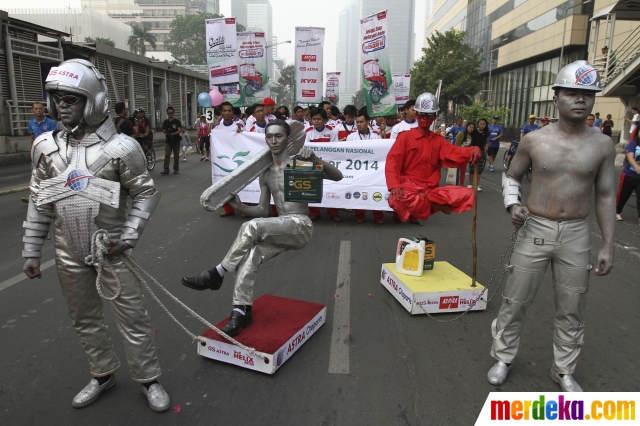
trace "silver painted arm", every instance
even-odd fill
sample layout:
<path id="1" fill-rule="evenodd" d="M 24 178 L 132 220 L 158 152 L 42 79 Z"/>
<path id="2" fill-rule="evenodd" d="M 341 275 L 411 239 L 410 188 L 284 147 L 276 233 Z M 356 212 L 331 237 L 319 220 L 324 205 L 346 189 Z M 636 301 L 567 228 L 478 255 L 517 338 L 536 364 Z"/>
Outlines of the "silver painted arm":
<path id="1" fill-rule="evenodd" d="M 502 175 L 502 190 L 504 205 L 506 210 L 509 211 L 509 207 L 516 205 L 521 205 L 521 183 L 515 179 L 507 176 L 504 172 Z"/>

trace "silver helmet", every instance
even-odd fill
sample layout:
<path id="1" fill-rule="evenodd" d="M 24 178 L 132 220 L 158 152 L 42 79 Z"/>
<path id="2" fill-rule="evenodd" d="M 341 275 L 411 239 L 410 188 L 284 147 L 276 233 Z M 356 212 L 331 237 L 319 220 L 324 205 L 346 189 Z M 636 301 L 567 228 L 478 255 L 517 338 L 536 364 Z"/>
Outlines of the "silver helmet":
<path id="1" fill-rule="evenodd" d="M 70 59 L 51 69 L 46 79 L 45 90 L 47 94 L 47 101 L 49 113 L 56 119 L 58 118 L 57 105 L 53 102 L 51 94 L 58 90 L 79 94 L 87 98 L 81 123 L 89 127 L 97 127 L 109 116 L 109 102 L 106 82 L 104 77 L 91 62 L 81 59 Z"/>
<path id="2" fill-rule="evenodd" d="M 593 91 L 598 92 L 602 91 L 599 72 L 595 67 L 584 60 L 580 60 L 569 64 L 560 70 L 558 74 L 552 89 L 567 88 Z"/>
<path id="3" fill-rule="evenodd" d="M 425 92 L 417 97 L 414 109 L 416 112 L 429 113 L 436 113 L 439 111 L 437 98 L 430 92 Z"/>

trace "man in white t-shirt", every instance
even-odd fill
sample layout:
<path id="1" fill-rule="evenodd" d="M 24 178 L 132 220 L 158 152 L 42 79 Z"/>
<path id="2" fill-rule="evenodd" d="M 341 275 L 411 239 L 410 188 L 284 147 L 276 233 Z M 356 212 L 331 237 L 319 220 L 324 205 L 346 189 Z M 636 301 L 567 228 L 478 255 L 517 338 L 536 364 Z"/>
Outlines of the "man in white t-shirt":
<path id="1" fill-rule="evenodd" d="M 356 124 L 356 116 L 358 112 L 357 108 L 353 105 L 346 105 L 344 109 L 344 113 L 345 119 L 340 121 L 337 125 L 338 134 L 338 138 L 341 142 L 347 140 L 347 137 L 357 131 Z"/>
<path id="2" fill-rule="evenodd" d="M 266 127 L 268 123 L 266 119 L 264 111 L 265 111 L 265 107 L 261 105 L 256 105 L 253 111 L 253 116 L 255 120 L 251 127 L 245 127 L 245 131 L 256 133 L 260 133 L 264 134 Z"/>
<path id="3" fill-rule="evenodd" d="M 366 108 L 363 108 L 356 112 L 357 116 L 355 120 L 357 130 L 353 133 L 352 133 L 347 137 L 347 141 L 364 141 L 368 140 L 381 139 L 379 133 L 368 127 L 369 117 Z M 378 224 L 384 224 L 384 211 L 374 210 L 373 213 L 374 221 Z M 363 223 L 365 219 L 365 210 L 359 209 L 355 209 L 354 211 L 356 219 L 356 223 Z"/>
<path id="4" fill-rule="evenodd" d="M 261 104 L 254 104 L 254 108 L 260 105 L 264 106 L 265 121 L 266 119 L 267 124 L 272 121 L 276 119 L 275 115 L 273 114 L 275 110 L 276 102 L 271 98 L 264 98 Z M 252 113 L 246 120 L 246 127 L 251 128 L 255 122 L 255 118 Z"/>
<path id="5" fill-rule="evenodd" d="M 404 106 L 404 112 L 405 116 L 404 120 L 394 126 L 391 132 L 390 139 L 396 139 L 399 133 L 410 129 L 418 126 L 418 123 L 415 117 L 416 113 L 414 108 L 415 104 L 415 100 L 408 100 Z"/>
<path id="6" fill-rule="evenodd" d="M 240 119 L 234 118 L 232 103 L 224 101 L 220 107 L 221 109 L 222 119 L 212 130 L 212 135 L 219 139 L 222 139 L 226 137 L 223 133 L 239 133 L 243 131 L 244 127 L 244 122 Z M 234 209 L 229 204 L 225 203 L 223 207 L 224 212 L 220 214 L 221 217 L 225 217 L 234 215 Z M 214 139 L 210 138 L 213 144 Z"/>
<path id="7" fill-rule="evenodd" d="M 302 123 L 305 127 L 306 128 L 311 126 L 310 122 L 305 119 L 305 112 L 304 108 L 298 105 L 299 106 L 294 107 L 293 117 L 291 118 L 295 121 L 298 121 Z"/>
<path id="8" fill-rule="evenodd" d="M 640 121 L 640 116 L 639 112 L 638 107 L 632 107 L 631 110 L 633 116 L 630 120 L 626 117 L 623 119 L 631 124 L 630 129 L 629 135 L 631 140 L 631 136 L 634 132 L 637 126 Z"/>

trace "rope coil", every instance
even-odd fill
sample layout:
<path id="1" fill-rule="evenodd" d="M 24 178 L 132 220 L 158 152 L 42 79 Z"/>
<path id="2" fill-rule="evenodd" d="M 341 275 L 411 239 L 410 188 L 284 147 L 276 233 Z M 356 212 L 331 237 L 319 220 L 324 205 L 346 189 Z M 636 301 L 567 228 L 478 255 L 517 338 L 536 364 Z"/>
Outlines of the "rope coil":
<path id="1" fill-rule="evenodd" d="M 250 355 L 260 357 L 268 363 L 267 354 L 259 351 L 254 348 L 244 345 L 222 331 L 195 312 L 171 293 L 152 276 L 131 258 L 125 254 L 117 256 L 123 263 L 140 281 L 152 297 L 172 320 L 179 326 L 191 337 L 192 341 L 198 341 L 203 345 L 207 344 L 205 340 L 190 331 L 170 312 L 153 291 L 141 273 L 144 273 L 155 284 L 171 299 L 184 309 L 196 319 L 230 342 L 248 352 Z M 96 286 L 98 292 L 101 297 L 106 300 L 111 301 L 119 297 L 121 290 L 121 285 L 114 267 L 105 257 L 110 248 L 109 235 L 106 230 L 98 230 L 93 235 L 91 241 L 91 254 L 85 258 L 85 264 L 94 266 L 97 271 Z M 114 276 L 117 284 L 116 294 L 111 298 L 104 296 L 102 277 L 105 269 Z"/>

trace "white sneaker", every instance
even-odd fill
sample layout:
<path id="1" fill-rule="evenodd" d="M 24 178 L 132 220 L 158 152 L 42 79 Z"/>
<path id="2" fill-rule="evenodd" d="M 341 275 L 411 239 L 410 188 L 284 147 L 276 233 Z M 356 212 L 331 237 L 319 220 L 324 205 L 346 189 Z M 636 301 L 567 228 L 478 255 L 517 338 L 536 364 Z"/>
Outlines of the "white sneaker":
<path id="1" fill-rule="evenodd" d="M 479 184 L 478 187 L 478 192 L 481 192 L 481 188 Z"/>
<path id="2" fill-rule="evenodd" d="M 494 172 L 494 166 L 489 166 L 489 170 L 490 172 Z"/>
<path id="3" fill-rule="evenodd" d="M 620 214 L 616 214 L 616 220 L 619 221 L 623 221 L 623 219 L 621 215 Z"/>
<path id="4" fill-rule="evenodd" d="M 473 186 L 471 185 L 467 185 L 467 188 L 472 189 L 473 189 Z"/>
<path id="5" fill-rule="evenodd" d="M 187 159 L 185 156 L 183 159 L 183 163 L 185 161 L 187 161 Z"/>

